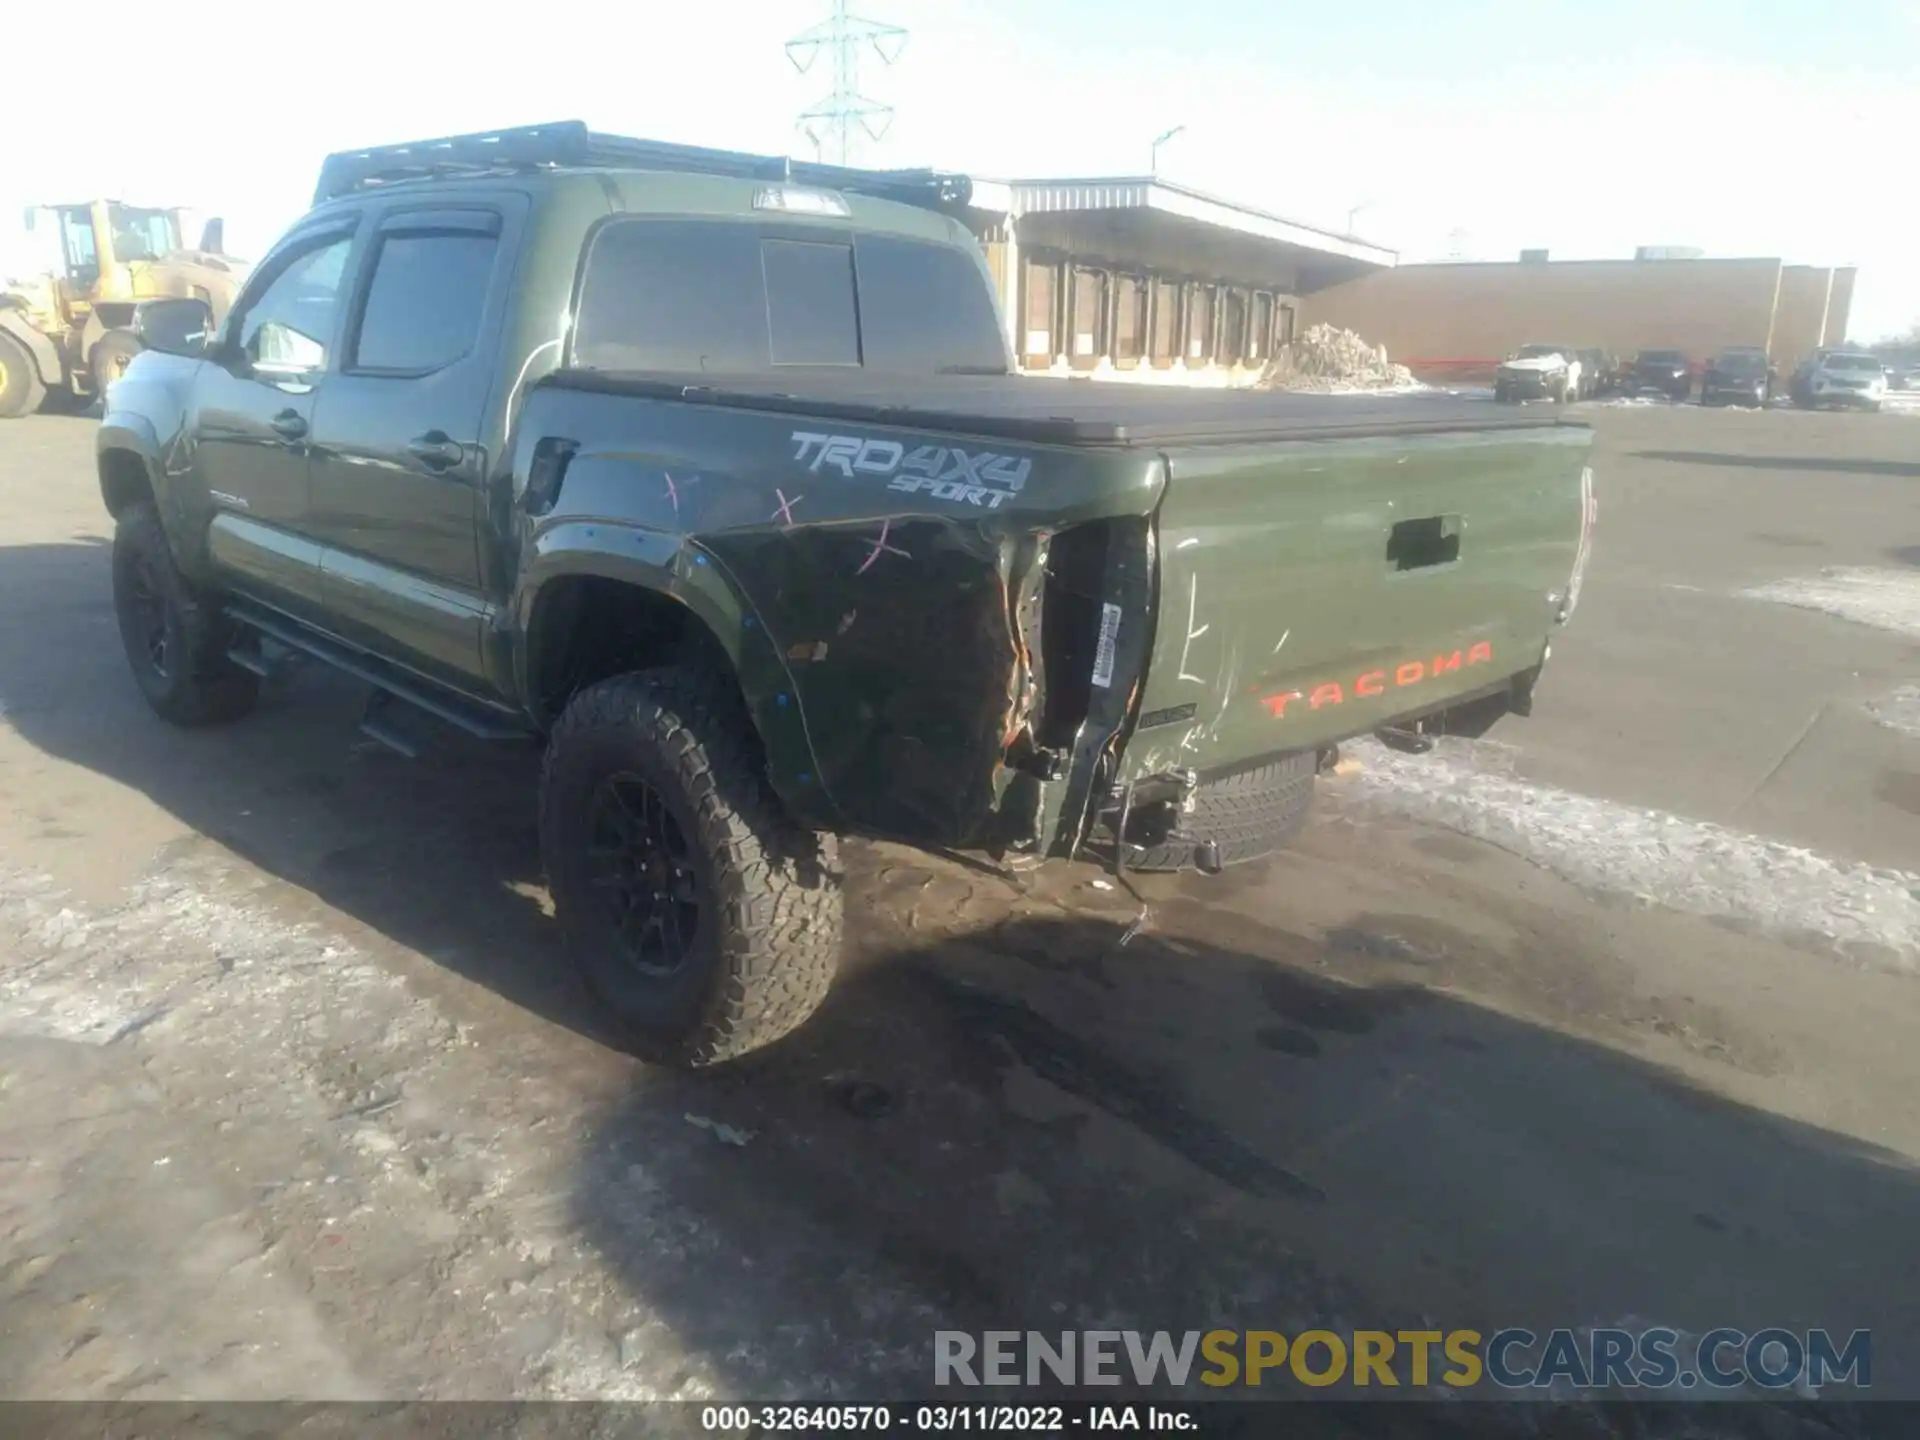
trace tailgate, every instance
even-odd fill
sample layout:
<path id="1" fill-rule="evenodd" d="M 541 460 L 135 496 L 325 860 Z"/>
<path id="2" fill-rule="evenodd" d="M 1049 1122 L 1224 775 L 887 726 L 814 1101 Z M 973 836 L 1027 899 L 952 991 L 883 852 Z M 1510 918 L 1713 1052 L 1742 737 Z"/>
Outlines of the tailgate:
<path id="1" fill-rule="evenodd" d="M 1325 744 L 1491 686 L 1540 662 L 1568 589 L 1583 538 L 1589 429 L 1552 423 L 1534 428 L 1168 450 L 1168 487 L 1157 519 L 1160 590 L 1154 644 L 1122 779 L 1187 767 L 1205 774 L 1279 752 Z"/>

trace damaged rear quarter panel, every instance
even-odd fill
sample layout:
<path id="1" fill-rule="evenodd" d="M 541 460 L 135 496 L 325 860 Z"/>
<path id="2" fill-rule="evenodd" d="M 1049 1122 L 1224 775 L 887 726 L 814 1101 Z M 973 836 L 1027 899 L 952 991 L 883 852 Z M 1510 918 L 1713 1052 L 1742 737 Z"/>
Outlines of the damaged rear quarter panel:
<path id="1" fill-rule="evenodd" d="M 766 744 L 773 787 L 803 819 L 921 843 L 966 846 L 1005 838 L 999 815 L 1015 775 L 1002 761 L 1043 700 L 1038 645 L 1021 621 L 1037 616 L 1049 542 L 1063 528 L 1113 516 L 1149 514 L 1162 489 L 1158 457 L 1121 451 L 1070 450 L 710 405 L 557 388 L 530 396 L 522 446 L 549 435 L 578 443 L 553 511 L 528 531 L 522 575 L 550 568 L 591 529 L 594 549 L 643 561 L 656 587 L 692 606 L 728 650 Z M 1022 799 L 1023 824 L 1037 832 L 1058 816 L 1060 784 Z"/>

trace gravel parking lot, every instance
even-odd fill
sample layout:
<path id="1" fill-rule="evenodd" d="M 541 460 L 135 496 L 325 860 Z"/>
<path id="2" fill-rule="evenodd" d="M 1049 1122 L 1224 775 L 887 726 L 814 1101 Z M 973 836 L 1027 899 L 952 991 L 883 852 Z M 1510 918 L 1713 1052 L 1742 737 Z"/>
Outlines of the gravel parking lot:
<path id="1" fill-rule="evenodd" d="M 1592 1326 L 1873 1328 L 1875 1390 L 1920 1397 L 1920 1299 L 1911 1272 L 1920 1179 L 1920 425 L 1911 417 L 1594 406 L 1600 512 L 1593 573 L 1530 718 L 1425 759 L 1360 746 L 1297 851 L 1219 878 L 1157 879 L 1147 931 L 1120 949 L 1134 907 L 1084 866 L 1009 877 L 883 845 L 852 853 L 848 968 L 830 1005 L 801 1036 L 735 1071 L 700 1078 L 646 1071 L 608 1047 L 562 969 L 541 886 L 531 799 L 536 757 L 459 742 L 413 763 L 361 742 L 355 684 L 306 672 L 231 731 L 181 734 L 152 718 L 127 675 L 108 599 L 108 522 L 91 478 L 92 421 L 45 415 L 0 429 L 0 1395 L 49 1397 L 868 1397 L 917 1393 L 929 1383 L 933 1329 Z"/>

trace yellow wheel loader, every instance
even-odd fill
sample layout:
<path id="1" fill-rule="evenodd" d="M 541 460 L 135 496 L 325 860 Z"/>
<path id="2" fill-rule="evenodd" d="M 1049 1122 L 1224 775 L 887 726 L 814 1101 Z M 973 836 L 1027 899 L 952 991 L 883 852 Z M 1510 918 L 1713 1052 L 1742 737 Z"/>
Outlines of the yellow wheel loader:
<path id="1" fill-rule="evenodd" d="M 49 222 L 57 229 L 61 258 L 59 269 L 0 283 L 0 420 L 30 414 L 51 396 L 75 407 L 102 396 L 140 348 L 130 328 L 136 302 L 157 297 L 199 297 L 211 306 L 217 323 L 223 320 L 245 277 L 245 265 L 224 255 L 220 219 L 209 220 L 194 250 L 182 246 L 180 210 L 131 206 L 111 199 L 35 208 L 26 211 L 26 229 L 36 232 Z"/>

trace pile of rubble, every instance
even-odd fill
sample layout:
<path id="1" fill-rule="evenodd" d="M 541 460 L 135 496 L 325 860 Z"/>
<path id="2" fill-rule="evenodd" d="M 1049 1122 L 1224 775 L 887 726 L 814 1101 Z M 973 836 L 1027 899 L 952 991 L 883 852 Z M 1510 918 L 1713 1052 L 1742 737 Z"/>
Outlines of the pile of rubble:
<path id="1" fill-rule="evenodd" d="M 1417 383 L 1406 366 L 1390 363 L 1384 346 L 1371 346 L 1357 333 L 1328 324 L 1316 324 L 1278 351 L 1258 383 L 1264 388 L 1321 393 L 1360 390 L 1386 390 L 1415 388 Z"/>

